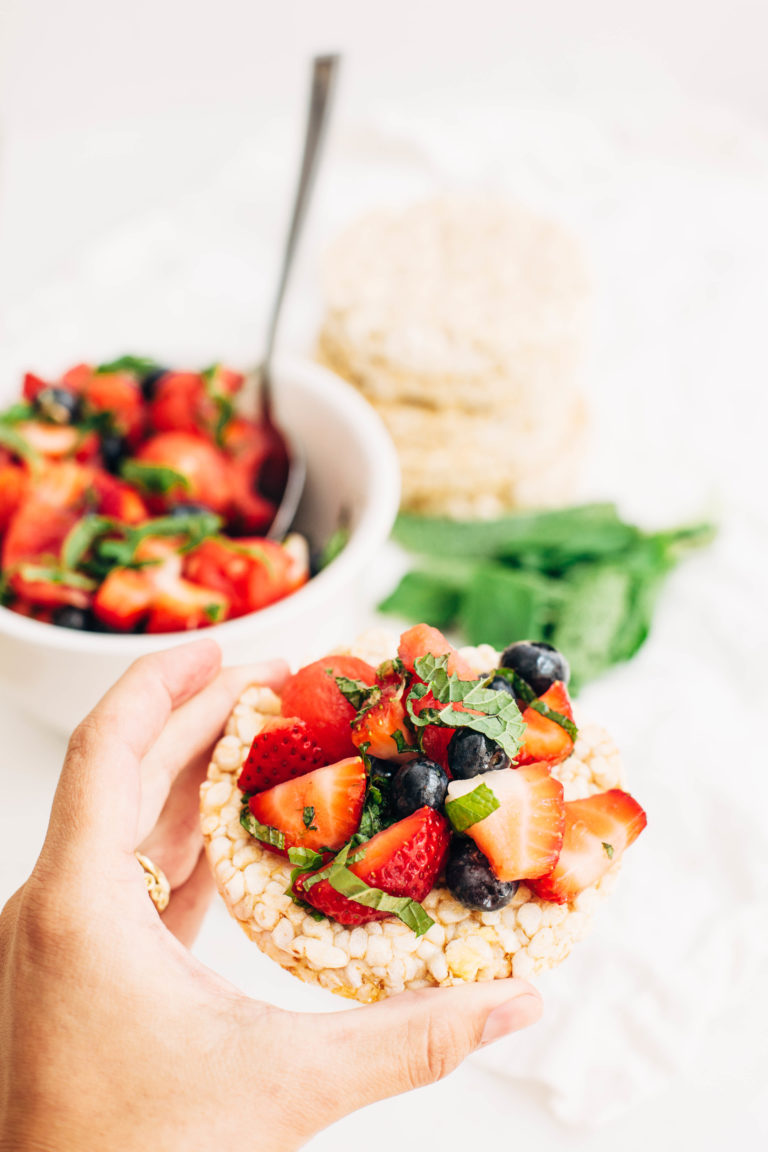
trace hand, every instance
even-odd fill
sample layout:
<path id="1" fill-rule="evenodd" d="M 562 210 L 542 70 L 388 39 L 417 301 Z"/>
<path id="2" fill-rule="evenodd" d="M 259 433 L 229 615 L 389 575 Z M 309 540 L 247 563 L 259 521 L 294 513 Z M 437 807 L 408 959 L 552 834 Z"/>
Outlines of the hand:
<path id="1" fill-rule="evenodd" d="M 264 1152 L 294 1150 L 329 1123 L 368 1103 L 434 1081 L 454 1069 L 476 1046 L 536 1021 L 541 1011 L 537 992 L 520 979 L 407 993 L 373 1006 L 324 1015 L 287 1013 L 248 998 L 197 961 L 188 951 L 212 892 L 198 825 L 198 792 L 212 746 L 233 704 L 248 683 L 258 681 L 279 689 L 288 671 L 278 663 L 221 671 L 219 647 L 204 640 L 137 660 L 72 736 L 54 801 L 45 843 L 34 871 L 0 915 L 0 1149 L 122 1152 L 257 1147 Z M 133 853 L 138 847 L 165 871 L 173 890 L 169 906 L 160 917 L 146 892 L 144 875 Z"/>

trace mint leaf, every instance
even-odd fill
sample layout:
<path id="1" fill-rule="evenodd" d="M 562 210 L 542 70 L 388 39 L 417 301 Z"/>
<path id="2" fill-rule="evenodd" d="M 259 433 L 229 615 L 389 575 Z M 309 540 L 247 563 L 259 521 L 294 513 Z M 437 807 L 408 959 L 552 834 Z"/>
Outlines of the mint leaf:
<path id="1" fill-rule="evenodd" d="M 442 567 L 439 572 L 428 572 L 413 570 L 405 574 L 393 592 L 378 605 L 378 611 L 407 619 L 428 621 L 440 630 L 450 628 L 459 616 L 464 594 L 462 583 L 445 577 Z"/>
<path id="2" fill-rule="evenodd" d="M 323 862 L 323 854 L 305 847 L 293 847 L 288 849 L 288 858 L 290 863 L 300 870 L 313 871 L 321 866 Z"/>
<path id="3" fill-rule="evenodd" d="M 285 835 L 276 828 L 260 823 L 245 806 L 240 815 L 240 823 L 250 835 L 262 842 L 281 849 L 285 848 Z"/>
<path id="4" fill-rule="evenodd" d="M 107 517 L 96 514 L 89 514 L 84 516 L 75 524 L 66 537 L 62 545 L 61 556 L 64 567 L 71 569 L 77 568 L 89 551 L 97 539 L 109 533 L 120 532 L 122 527 L 118 522 Z"/>
<path id="5" fill-rule="evenodd" d="M 95 581 L 77 572 L 70 571 L 58 566 L 46 566 L 27 563 L 20 563 L 15 571 L 26 581 L 32 583 L 37 582 L 52 583 L 90 592 L 95 591 L 97 585 Z"/>
<path id="6" fill-rule="evenodd" d="M 614 853 L 614 848 L 610 843 L 606 842 L 602 842 L 602 846 L 605 852 L 609 859 L 613 859 Z"/>
<path id="7" fill-rule="evenodd" d="M 307 830 L 317 830 L 317 826 L 313 823 L 315 815 L 315 808 L 312 806 L 307 806 L 303 808 L 302 819 L 304 825 Z"/>
<path id="8" fill-rule="evenodd" d="M 20 401 L 15 403 L 0 413 L 0 424 L 7 425 L 12 425 L 21 422 L 27 421 L 35 418 L 36 413 L 33 405 L 26 401 Z"/>
<path id="9" fill-rule="evenodd" d="M 32 465 L 38 464 L 41 459 L 40 455 L 18 431 L 12 425 L 0 422 L 0 445 L 6 448 L 13 454 L 25 460 Z"/>
<path id="10" fill-rule="evenodd" d="M 528 706 L 546 718 L 556 723 L 565 730 L 574 742 L 578 735 L 578 729 L 575 723 L 564 715 L 553 709 L 543 701 L 539 699 L 535 699 Z"/>
<path id="11" fill-rule="evenodd" d="M 213 602 L 204 606 L 203 613 L 211 623 L 216 623 L 221 619 L 223 612 L 223 604 Z"/>
<path id="12" fill-rule="evenodd" d="M 323 548 L 317 560 L 317 570 L 321 571 L 340 555 L 348 543 L 351 534 L 350 529 L 346 523 L 342 523 L 336 529 L 329 538 Z"/>
<path id="13" fill-rule="evenodd" d="M 393 914 L 415 932 L 415 936 L 421 936 L 435 923 L 419 903 L 408 897 L 395 897 L 377 888 L 370 886 L 343 864 L 334 861 L 327 880 L 333 889 L 349 899 L 365 906 Z"/>
<path id="14" fill-rule="evenodd" d="M 365 707 L 374 693 L 378 694 L 380 690 L 377 685 L 370 686 L 361 681 L 348 678 L 337 674 L 334 679 L 340 691 L 347 701 L 358 711 Z"/>
<path id="15" fill-rule="evenodd" d="M 143 491 L 153 495 L 166 495 L 177 486 L 181 486 L 186 492 L 192 489 L 188 478 L 181 473 L 167 466 L 153 464 L 133 459 L 124 460 L 120 470 L 123 479 L 134 484 Z"/>
<path id="16" fill-rule="evenodd" d="M 516 672 L 512 669 L 501 666 L 494 670 L 494 678 L 499 677 L 506 679 L 513 689 L 515 696 L 520 699 L 527 705 L 537 698 L 535 693 L 528 683 Z"/>
<path id="17" fill-rule="evenodd" d="M 413 723 L 418 729 L 432 723 L 457 729 L 465 727 L 482 733 L 500 745 L 510 758 L 514 759 L 521 745 L 525 726 L 514 698 L 507 692 L 494 690 L 487 687 L 493 676 L 473 681 L 465 680 L 447 672 L 448 655 L 438 657 L 428 654 L 415 660 L 416 675 L 425 683 L 413 685 L 406 699 L 406 708 Z M 430 689 L 441 708 L 424 708 L 418 715 L 414 709 L 414 702 L 423 699 Z M 481 714 L 477 716 L 470 712 L 456 710 L 449 706 L 459 702 Z"/>
<path id="18" fill-rule="evenodd" d="M 107 374 L 121 372 L 129 372 L 141 378 L 159 370 L 162 367 L 150 358 L 127 355 L 112 360 L 98 365 L 94 371 L 98 374 Z"/>
<path id="19" fill-rule="evenodd" d="M 446 801 L 445 812 L 454 830 L 460 833 L 484 819 L 500 807 L 500 803 L 490 787 L 485 782 L 481 782 L 475 789 L 457 798 Z"/>

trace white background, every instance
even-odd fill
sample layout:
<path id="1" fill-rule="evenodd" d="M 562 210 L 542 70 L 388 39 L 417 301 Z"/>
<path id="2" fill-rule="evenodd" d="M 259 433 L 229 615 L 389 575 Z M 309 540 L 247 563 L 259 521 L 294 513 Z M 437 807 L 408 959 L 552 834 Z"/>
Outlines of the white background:
<path id="1" fill-rule="evenodd" d="M 359 206 L 437 187 L 502 184 L 560 214 L 587 239 L 598 303 L 588 387 L 600 401 L 593 490 L 621 497 L 627 510 L 656 522 L 704 512 L 723 516 L 719 547 L 675 576 L 648 647 L 637 663 L 594 686 L 584 701 L 593 716 L 608 717 L 654 818 L 594 936 L 546 988 L 552 1022 L 570 1023 L 562 1003 L 612 949 L 625 968 L 628 948 L 636 947 L 679 1035 L 634 1069 L 632 1044 L 620 1058 L 633 1073 L 599 1128 L 554 1119 L 541 1065 L 527 1083 L 517 1053 L 555 1062 L 558 1037 L 503 1048 L 515 1081 L 474 1062 L 437 1087 L 352 1118 L 315 1147 L 415 1148 L 435 1133 L 447 1152 L 487 1139 L 562 1152 L 677 1148 L 682 1140 L 708 1152 L 737 1141 L 754 1148 L 765 1134 L 765 968 L 743 967 L 702 934 L 702 973 L 686 971 L 697 951 L 682 947 L 689 896 L 700 902 L 702 926 L 748 910 L 750 872 L 765 874 L 765 812 L 744 783 L 729 827 L 688 813 L 698 776 L 758 782 L 754 710 L 764 703 L 764 450 L 767 230 L 762 226 L 768 185 L 768 8 L 761 2 L 505 3 L 218 2 L 1 1 L 3 94 L 0 110 L 0 327 L 2 372 L 131 347 L 209 360 L 214 353 L 254 358 L 298 152 L 307 58 L 315 50 L 341 49 L 346 59 L 331 148 L 284 331 L 285 344 L 305 347 L 317 309 L 317 255 L 332 232 Z M 0 797 L 2 895 L 24 879 L 37 850 L 63 744 L 0 704 L 4 757 Z M 281 1002 L 322 1009 L 326 1004 L 263 962 L 219 909 L 206 927 L 199 953 L 255 995 L 261 987 Z M 717 889 L 710 859 L 732 841 L 744 841 L 744 868 Z M 701 881 L 663 872 L 673 841 Z M 584 1032 L 584 1066 L 599 1067 L 592 1037 Z M 586 1021 L 605 1028 L 585 987 Z M 666 728 L 647 719 L 662 712 Z"/>

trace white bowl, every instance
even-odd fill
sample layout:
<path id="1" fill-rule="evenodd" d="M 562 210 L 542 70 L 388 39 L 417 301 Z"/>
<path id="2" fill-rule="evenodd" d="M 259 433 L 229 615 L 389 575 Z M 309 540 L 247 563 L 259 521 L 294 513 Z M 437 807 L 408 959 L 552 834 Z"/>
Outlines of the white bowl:
<path id="1" fill-rule="evenodd" d="M 279 359 L 275 367 L 276 417 L 303 446 L 307 460 L 307 482 L 295 526 L 318 547 L 332 534 L 343 512 L 349 517 L 351 539 L 338 557 L 296 593 L 260 611 L 204 630 L 222 647 L 225 663 L 231 664 L 282 656 L 294 664 L 320 657 L 343 636 L 353 635 L 356 619 L 367 609 L 364 574 L 389 535 L 398 507 L 400 488 L 399 466 L 393 444 L 375 412 L 347 383 L 311 361 Z M 0 692 L 49 726 L 69 732 L 137 656 L 194 639 L 200 632 L 159 635 L 123 635 L 81 632 L 36 622 L 0 606 Z M 6 385 L 0 406 L 10 403 L 16 392 Z"/>

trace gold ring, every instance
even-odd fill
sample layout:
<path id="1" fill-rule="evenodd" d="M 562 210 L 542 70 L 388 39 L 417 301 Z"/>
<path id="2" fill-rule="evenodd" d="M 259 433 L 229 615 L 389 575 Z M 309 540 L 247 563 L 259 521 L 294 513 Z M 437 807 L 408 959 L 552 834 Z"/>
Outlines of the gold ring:
<path id="1" fill-rule="evenodd" d="M 136 851 L 135 856 L 144 871 L 144 877 L 148 893 L 156 908 L 161 914 L 167 907 L 170 899 L 171 891 L 169 882 L 163 871 L 146 856 Z"/>

